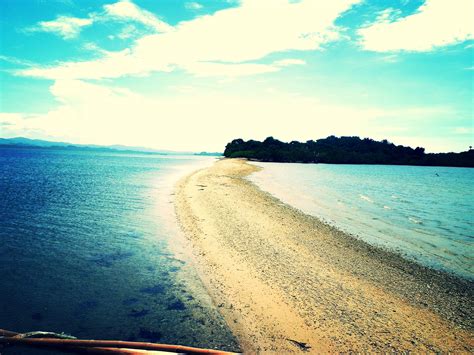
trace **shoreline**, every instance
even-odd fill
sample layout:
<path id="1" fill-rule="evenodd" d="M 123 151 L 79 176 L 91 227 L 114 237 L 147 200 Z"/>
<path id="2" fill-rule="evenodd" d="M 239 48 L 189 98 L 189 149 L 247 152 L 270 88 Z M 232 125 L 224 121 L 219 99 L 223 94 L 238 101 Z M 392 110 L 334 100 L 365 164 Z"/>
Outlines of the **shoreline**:
<path id="1" fill-rule="evenodd" d="M 470 352 L 474 349 L 472 321 L 469 316 L 473 310 L 473 283 L 411 262 L 396 254 L 374 247 L 290 206 L 284 204 L 245 178 L 258 168 L 242 160 L 224 159 L 207 168 L 199 170 L 182 179 L 176 187 L 175 209 L 180 225 L 190 243 L 199 273 L 212 298 L 236 336 L 245 352 L 273 351 L 277 352 L 302 351 L 305 343 L 310 351 L 401 351 L 405 350 Z"/>

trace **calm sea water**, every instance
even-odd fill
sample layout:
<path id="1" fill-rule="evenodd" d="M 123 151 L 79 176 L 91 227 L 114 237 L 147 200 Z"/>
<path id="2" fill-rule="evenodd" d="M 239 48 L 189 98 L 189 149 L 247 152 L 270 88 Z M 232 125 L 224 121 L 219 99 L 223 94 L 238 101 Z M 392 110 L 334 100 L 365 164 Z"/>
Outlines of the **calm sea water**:
<path id="1" fill-rule="evenodd" d="M 69 333 L 81 338 L 134 340 L 159 342 L 238 350 L 236 341 L 215 309 L 184 254 L 180 250 L 172 215 L 171 192 L 177 177 L 198 166 L 213 163 L 211 158 L 161 156 L 157 155 L 34 149 L 0 148 L 0 328 L 21 331 L 44 330 Z"/>
<path id="2" fill-rule="evenodd" d="M 294 206 L 309 214 L 316 216 L 372 244 L 391 249 L 432 268 L 444 270 L 469 279 L 474 279 L 474 189 L 474 169 L 463 168 L 361 165 L 290 164 L 258 163 L 263 169 L 250 177 L 261 189 L 269 192 L 281 200 Z"/>

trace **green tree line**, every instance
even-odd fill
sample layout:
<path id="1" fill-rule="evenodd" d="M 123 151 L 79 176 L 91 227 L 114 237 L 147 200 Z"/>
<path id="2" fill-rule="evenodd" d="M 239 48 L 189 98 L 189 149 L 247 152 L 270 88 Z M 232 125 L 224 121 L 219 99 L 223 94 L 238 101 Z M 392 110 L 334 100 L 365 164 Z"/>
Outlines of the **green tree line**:
<path id="1" fill-rule="evenodd" d="M 466 167 L 474 167 L 474 152 L 471 148 L 467 151 L 459 153 L 425 153 L 425 149 L 420 147 L 414 148 L 392 144 L 386 140 L 378 141 L 368 138 L 330 136 L 326 138 L 315 140 L 310 140 L 304 143 L 295 141 L 288 143 L 269 137 L 262 142 L 253 140 L 245 141 L 241 139 L 236 139 L 226 145 L 224 156 L 231 158 L 246 158 L 253 160 L 267 162 L 327 163 L 332 164 L 373 164 L 443 166 Z"/>

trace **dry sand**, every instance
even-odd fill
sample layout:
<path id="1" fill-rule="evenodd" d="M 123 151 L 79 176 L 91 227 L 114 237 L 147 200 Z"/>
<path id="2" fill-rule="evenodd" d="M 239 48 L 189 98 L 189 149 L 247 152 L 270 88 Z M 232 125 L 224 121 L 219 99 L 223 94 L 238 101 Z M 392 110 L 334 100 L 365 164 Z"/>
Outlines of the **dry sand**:
<path id="1" fill-rule="evenodd" d="M 246 353 L 263 352 L 276 352 L 280 353 L 304 351 L 305 343 L 309 352 L 384 351 L 414 351 L 470 352 L 474 350 L 472 315 L 473 305 L 473 284 L 417 265 L 394 254 L 372 247 L 285 204 L 259 189 L 244 177 L 259 169 L 243 160 L 225 159 L 217 162 L 212 166 L 189 175 L 178 184 L 175 202 L 178 219 L 194 253 L 198 270 L 213 299 Z"/>

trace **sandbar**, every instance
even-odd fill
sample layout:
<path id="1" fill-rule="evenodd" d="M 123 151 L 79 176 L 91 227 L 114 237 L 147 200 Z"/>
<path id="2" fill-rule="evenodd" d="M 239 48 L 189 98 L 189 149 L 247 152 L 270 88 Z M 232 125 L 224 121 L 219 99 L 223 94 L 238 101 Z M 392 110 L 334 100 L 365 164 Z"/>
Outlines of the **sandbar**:
<path id="1" fill-rule="evenodd" d="M 213 300 L 238 340 L 244 353 L 333 352 L 374 352 L 399 351 L 472 353 L 474 349 L 472 316 L 473 312 L 473 282 L 424 267 L 403 258 L 394 253 L 374 247 L 286 204 L 260 189 L 245 177 L 260 169 L 242 159 L 222 159 L 210 167 L 196 171 L 182 179 L 176 186 L 175 207 L 178 220 L 193 252 L 196 267 Z"/>

